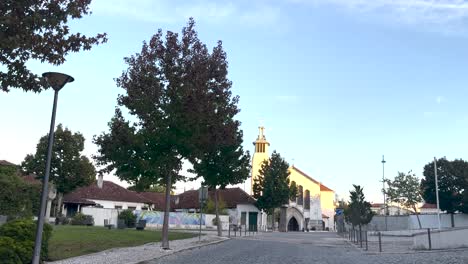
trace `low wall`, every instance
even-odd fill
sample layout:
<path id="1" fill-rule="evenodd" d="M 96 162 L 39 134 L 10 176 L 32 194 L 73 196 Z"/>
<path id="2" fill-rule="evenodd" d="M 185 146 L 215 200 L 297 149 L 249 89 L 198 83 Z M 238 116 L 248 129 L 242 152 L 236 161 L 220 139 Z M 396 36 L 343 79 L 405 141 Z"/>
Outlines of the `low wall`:
<path id="1" fill-rule="evenodd" d="M 200 226 L 200 214 L 196 213 L 176 212 L 171 212 L 169 215 L 169 228 L 194 229 L 198 229 Z M 154 211 L 134 211 L 137 216 L 137 220 L 146 220 L 146 226 L 149 228 L 162 228 L 164 216 L 164 212 Z M 212 221 L 215 216 L 210 214 L 202 214 L 201 222 L 202 228 L 215 228 Z M 227 230 L 228 228 L 229 216 L 225 215 L 220 216 L 223 230 Z"/>
<path id="2" fill-rule="evenodd" d="M 421 223 L 421 229 L 419 226 L 418 219 L 417 215 L 384 216 L 378 215 L 373 217 L 372 221 L 368 224 L 367 229 L 370 231 L 386 231 L 409 230 L 425 229 L 429 228 L 433 229 L 438 227 L 438 218 L 437 214 L 422 214 L 418 216 Z M 468 227 L 468 214 L 454 214 L 454 221 L 455 227 Z M 441 228 L 451 228 L 451 214 L 440 214 L 441 222 Z"/>
<path id="3" fill-rule="evenodd" d="M 89 215 L 93 216 L 94 220 L 94 225 L 97 226 L 104 226 L 104 220 L 107 219 L 109 220 L 109 224 L 114 224 L 112 225 L 117 226 L 117 222 L 119 211 L 118 209 L 101 208 L 89 207 L 82 207 L 82 213 L 86 215 Z"/>
<path id="4" fill-rule="evenodd" d="M 431 243 L 432 249 L 448 249 L 455 248 L 468 247 L 468 228 L 455 228 L 448 230 L 441 230 L 440 232 L 437 230 L 431 230 Z M 429 240 L 427 231 L 425 232 L 421 232 L 413 236 L 413 249 L 429 249 Z"/>

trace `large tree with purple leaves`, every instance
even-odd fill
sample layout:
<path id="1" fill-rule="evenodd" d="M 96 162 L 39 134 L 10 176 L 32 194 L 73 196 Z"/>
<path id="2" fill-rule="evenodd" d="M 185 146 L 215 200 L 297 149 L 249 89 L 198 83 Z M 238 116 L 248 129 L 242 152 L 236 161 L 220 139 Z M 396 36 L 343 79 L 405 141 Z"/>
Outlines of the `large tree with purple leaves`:
<path id="1" fill-rule="evenodd" d="M 220 151 L 236 158 L 242 157 L 242 149 L 239 145 L 243 134 L 238 129 L 239 123 L 231 119 L 238 112 L 236 107 L 226 115 L 226 110 L 237 103 L 237 96 L 232 101 L 229 89 L 231 85 L 227 78 L 227 60 L 220 41 L 210 53 L 206 46 L 198 38 L 194 20 L 190 19 L 187 26 L 183 28 L 181 35 L 168 31 L 164 37 L 161 29 L 148 42 L 144 42 L 141 52 L 124 59 L 128 67 L 117 80 L 117 85 L 125 91 L 118 99 L 115 115 L 109 124 L 109 131 L 95 137 L 94 141 L 99 147 L 99 154 L 94 158 L 102 168 L 101 172 L 114 172 L 121 179 L 138 186 L 165 185 L 166 202 L 164 218 L 162 248 L 168 248 L 168 219 L 170 208 L 170 193 L 172 184 L 183 178 L 180 172 L 184 161 L 191 161 L 202 165 L 207 153 L 214 154 L 210 156 L 223 162 L 224 155 L 219 155 Z M 214 142 L 230 142 L 221 148 Z M 219 182 L 217 186 L 223 186 L 225 182 Z M 211 144 L 218 147 L 205 146 Z"/>

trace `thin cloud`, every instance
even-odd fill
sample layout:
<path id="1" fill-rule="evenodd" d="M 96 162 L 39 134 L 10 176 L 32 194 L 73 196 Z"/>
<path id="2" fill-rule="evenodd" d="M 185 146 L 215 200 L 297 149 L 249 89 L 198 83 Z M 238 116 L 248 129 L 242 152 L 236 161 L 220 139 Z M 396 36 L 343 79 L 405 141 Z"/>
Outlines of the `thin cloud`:
<path id="1" fill-rule="evenodd" d="M 343 9 L 353 13 L 359 13 L 360 17 L 365 15 L 374 19 L 385 19 L 387 22 L 413 26 L 428 30 L 436 30 L 447 33 L 455 33 L 466 32 L 466 27 L 468 24 L 468 1 L 464 0 L 289 0 L 294 3 L 320 5 L 332 5 Z"/>
<path id="2" fill-rule="evenodd" d="M 442 96 L 437 96 L 436 99 L 436 103 L 440 105 L 441 103 L 445 102 L 445 98 Z"/>
<path id="3" fill-rule="evenodd" d="M 99 0 L 92 2 L 91 7 L 92 12 L 96 15 L 120 17 L 124 17 L 140 21 L 156 23 L 178 23 L 186 20 L 190 17 L 194 17 L 198 21 L 204 21 L 212 23 L 220 23 L 224 22 L 235 23 L 251 26 L 263 26 L 269 24 L 274 24 L 280 20 L 280 9 L 273 6 L 260 3 L 252 3 L 248 1 L 218 1 L 212 0 L 190 1 L 150 0 L 141 0 L 137 1 L 123 0 Z"/>

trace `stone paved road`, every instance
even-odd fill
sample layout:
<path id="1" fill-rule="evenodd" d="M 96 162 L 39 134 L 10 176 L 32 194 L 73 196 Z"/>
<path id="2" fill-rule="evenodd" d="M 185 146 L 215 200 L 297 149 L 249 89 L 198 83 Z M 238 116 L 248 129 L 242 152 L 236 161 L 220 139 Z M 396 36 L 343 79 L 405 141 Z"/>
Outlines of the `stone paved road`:
<path id="1" fill-rule="evenodd" d="M 167 263 L 172 264 L 219 264 L 244 263 L 275 264 L 291 263 L 298 264 L 306 263 L 355 264 L 381 264 L 431 263 L 464 264 L 468 263 L 468 250 L 461 250 L 449 252 L 429 252 L 410 254 L 367 254 L 357 249 L 333 233 L 325 233 L 316 232 L 312 233 L 267 233 L 255 237 L 237 238 L 215 245 L 179 253 L 144 263 L 151 264 Z"/>

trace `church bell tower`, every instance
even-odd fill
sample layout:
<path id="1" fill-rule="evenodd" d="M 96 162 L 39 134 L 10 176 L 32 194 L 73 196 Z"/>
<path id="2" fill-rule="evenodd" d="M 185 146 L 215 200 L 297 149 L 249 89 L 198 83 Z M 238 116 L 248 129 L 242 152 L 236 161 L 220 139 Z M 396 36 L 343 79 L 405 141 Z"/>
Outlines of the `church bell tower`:
<path id="1" fill-rule="evenodd" d="M 269 159 L 269 157 L 268 148 L 270 144 L 266 139 L 264 132 L 265 128 L 261 125 L 259 128 L 259 134 L 257 138 L 253 143 L 255 147 L 255 151 L 253 155 L 252 162 L 251 183 L 250 194 L 253 195 L 253 188 L 254 180 L 258 177 L 259 173 L 260 168 L 261 170 L 261 165 L 264 161 Z"/>

